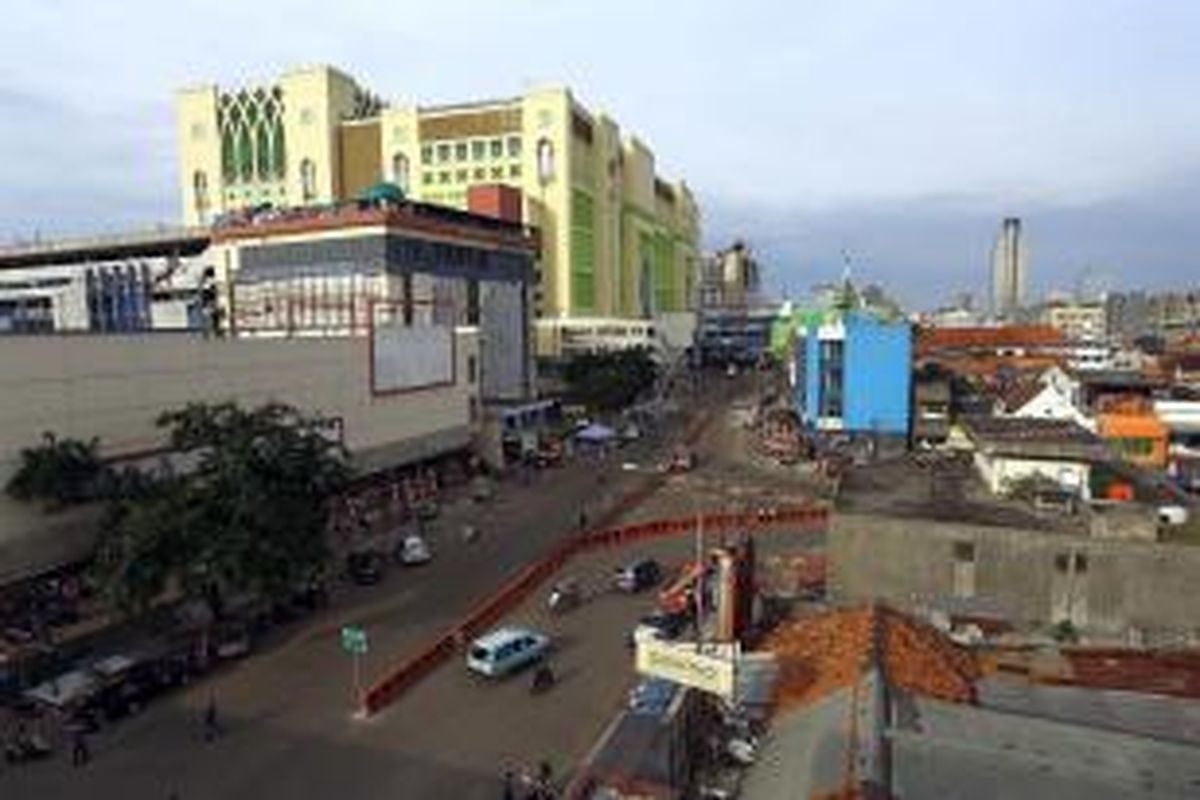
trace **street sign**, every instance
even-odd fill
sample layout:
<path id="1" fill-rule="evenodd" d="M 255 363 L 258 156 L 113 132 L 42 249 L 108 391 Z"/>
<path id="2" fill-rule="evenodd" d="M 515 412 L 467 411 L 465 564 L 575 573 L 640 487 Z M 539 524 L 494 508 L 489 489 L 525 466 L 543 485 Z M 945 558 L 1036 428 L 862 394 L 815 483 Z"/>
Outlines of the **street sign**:
<path id="1" fill-rule="evenodd" d="M 734 695 L 736 648 L 706 645 L 699 651 L 694 643 L 670 642 L 655 638 L 647 637 L 637 642 L 636 659 L 636 668 L 639 673 L 695 688 L 707 693 L 730 699 Z"/>
<path id="2" fill-rule="evenodd" d="M 362 657 L 368 652 L 368 637 L 364 628 L 347 624 L 340 629 L 340 638 L 342 649 L 352 656 L 352 695 L 354 706 L 361 709 L 363 696 L 361 668 Z"/>
<path id="3" fill-rule="evenodd" d="M 348 653 L 356 655 L 362 655 L 368 653 L 368 638 L 365 630 L 355 626 L 345 626 L 341 628 L 341 644 L 343 649 Z"/>

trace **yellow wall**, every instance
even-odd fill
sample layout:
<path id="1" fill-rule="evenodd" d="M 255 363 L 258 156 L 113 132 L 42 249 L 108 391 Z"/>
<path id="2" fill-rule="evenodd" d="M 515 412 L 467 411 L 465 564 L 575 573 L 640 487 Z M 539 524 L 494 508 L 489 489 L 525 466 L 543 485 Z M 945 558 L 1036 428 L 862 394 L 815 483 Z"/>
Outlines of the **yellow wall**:
<path id="1" fill-rule="evenodd" d="M 396 106 L 384 110 L 380 117 L 380 134 L 382 142 L 380 149 L 380 172 L 389 181 L 401 186 L 409 196 L 420 197 L 422 172 L 417 108 L 413 106 Z M 407 175 L 397 175 L 394 168 L 397 156 L 402 156 L 407 162 Z"/>
<path id="2" fill-rule="evenodd" d="M 339 129 L 339 171 L 342 197 L 351 198 L 355 197 L 381 180 L 385 174 L 381 168 L 381 137 L 380 124 L 378 120 L 342 125 Z"/>
<path id="3" fill-rule="evenodd" d="M 222 212 L 267 202 L 281 206 L 332 202 L 346 197 L 340 172 L 340 126 L 352 113 L 361 90 L 351 78 L 330 67 L 320 66 L 289 71 L 273 82 L 253 86 L 224 89 L 209 85 L 182 91 L 177 95 L 177 134 L 179 147 L 181 214 L 185 224 L 204 224 Z M 281 90 L 286 169 L 282 179 L 270 178 L 225 184 L 223 173 L 219 105 L 221 95 L 260 91 L 268 92 Z M 200 170 L 207 176 L 211 212 L 205 220 L 197 212 L 193 176 Z M 315 166 L 315 181 L 313 196 L 306 198 L 301 178 L 301 164 L 307 159 Z"/>
<path id="4" fill-rule="evenodd" d="M 217 122 L 217 90 L 213 85 L 180 91 L 177 97 L 177 141 L 179 165 L 179 182 L 182 217 L 185 225 L 204 224 L 225 210 L 223 189 L 221 181 L 220 138 Z M 196 207 L 196 196 L 193 189 L 196 172 L 203 174 L 207 182 L 208 214 L 203 218 Z"/>
<path id="5" fill-rule="evenodd" d="M 526 194 L 530 221 L 541 229 L 543 238 L 541 310 L 543 316 L 559 316 L 570 309 L 569 265 L 570 261 L 570 201 L 571 169 L 569 143 L 571 97 L 565 89 L 545 89 L 529 93 L 522 98 L 523 180 L 522 187 Z M 544 183 L 538 174 L 538 143 L 544 139 L 551 143 L 553 150 L 553 172 Z"/>
<path id="6" fill-rule="evenodd" d="M 339 123 L 352 110 L 355 85 L 349 77 L 327 66 L 288 72 L 279 80 L 284 92 L 285 112 L 285 127 L 288 143 L 287 196 L 296 205 L 305 203 L 301 174 L 301 165 L 307 158 L 316 166 L 316 194 L 308 202 L 325 205 L 343 197 L 337 167 L 339 163 L 336 130 Z"/>
<path id="7" fill-rule="evenodd" d="M 699 244 L 698 220 L 693 199 L 682 184 L 672 184 L 677 202 L 670 207 L 655 198 L 655 155 L 641 140 L 623 135 L 615 120 L 588 111 L 562 86 L 539 89 L 509 100 L 433 108 L 400 105 L 380 111 L 374 120 L 348 122 L 359 88 L 352 79 L 326 66 L 289 72 L 278 80 L 284 96 L 288 163 L 283 200 L 293 206 L 303 202 L 299 163 L 309 158 L 316 167 L 317 192 L 310 202 L 323 203 L 347 199 L 364 187 L 374 163 L 378 177 L 405 184 L 395 170 L 397 154 L 407 159 L 407 193 L 418 200 L 463 207 L 471 185 L 500 183 L 520 188 L 525 198 L 526 220 L 542 229 L 542 280 L 535 299 L 540 316 L 640 316 L 644 303 L 641 296 L 644 232 L 673 243 L 672 293 L 669 311 L 688 307 L 688 275 L 696 263 Z M 215 134 L 217 89 L 209 87 L 179 94 L 180 176 L 184 221 L 196 223 L 191 177 L 196 168 L 209 172 L 214 213 L 231 208 L 221 189 L 220 138 Z M 582 294 L 572 290 L 572 192 L 585 192 L 592 208 L 593 302 L 588 309 L 572 305 Z M 538 143 L 544 139 L 552 145 L 554 170 L 548 181 L 539 180 Z M 593 141 L 587 146 L 573 130 L 573 113 L 590 125 Z M 190 133 L 196 124 L 214 129 L 214 135 L 193 140 Z"/>

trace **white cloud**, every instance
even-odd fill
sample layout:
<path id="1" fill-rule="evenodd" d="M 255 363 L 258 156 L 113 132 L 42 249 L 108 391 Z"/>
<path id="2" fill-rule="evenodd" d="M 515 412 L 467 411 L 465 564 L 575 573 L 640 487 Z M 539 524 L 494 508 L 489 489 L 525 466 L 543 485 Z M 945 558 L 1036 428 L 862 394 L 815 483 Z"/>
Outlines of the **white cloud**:
<path id="1" fill-rule="evenodd" d="M 653 144 L 665 172 L 683 177 L 712 200 L 706 217 L 714 229 L 727 229 L 722 209 L 752 206 L 798 213 L 851 219 L 855 208 L 925 204 L 928 197 L 965 197 L 984 208 L 1081 206 L 1114 200 L 1200 163 L 1200 52 L 1193 47 L 1200 29 L 1200 6 L 1180 0 L 1155 0 L 1154 9 L 1122 0 L 903 0 L 772 2 L 768 0 L 574 3 L 523 0 L 444 3 L 292 0 L 95 3 L 88 0 L 9 0 L 5 9 L 6 52 L 0 85 L 0 237 L 37 226 L 49 230 L 105 229 L 120 219 L 170 220 L 176 214 L 172 103 L 174 89 L 201 81 L 238 82 L 267 77 L 292 65 L 322 61 L 340 65 L 386 96 L 402 101 L 432 102 L 511 94 L 532 83 L 563 82 Z"/>

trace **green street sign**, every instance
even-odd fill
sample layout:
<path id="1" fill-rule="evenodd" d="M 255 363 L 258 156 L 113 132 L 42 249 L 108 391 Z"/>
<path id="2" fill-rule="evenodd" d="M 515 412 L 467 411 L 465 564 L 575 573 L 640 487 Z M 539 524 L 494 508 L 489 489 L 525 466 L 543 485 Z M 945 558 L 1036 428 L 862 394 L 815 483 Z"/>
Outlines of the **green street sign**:
<path id="1" fill-rule="evenodd" d="M 360 655 L 368 653 L 368 638 L 365 630 L 355 626 L 345 626 L 341 628 L 341 643 L 343 650 L 351 654 Z"/>

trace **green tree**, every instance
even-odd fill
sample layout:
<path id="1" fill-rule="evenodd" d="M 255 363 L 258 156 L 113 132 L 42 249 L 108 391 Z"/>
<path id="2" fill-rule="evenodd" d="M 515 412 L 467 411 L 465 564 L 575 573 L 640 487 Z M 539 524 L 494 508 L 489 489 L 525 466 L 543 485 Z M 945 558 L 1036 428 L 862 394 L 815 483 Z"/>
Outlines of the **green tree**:
<path id="1" fill-rule="evenodd" d="M 287 405 L 269 404 L 250 410 L 225 404 L 195 404 L 160 416 L 158 426 L 167 430 L 170 446 L 188 465 L 181 474 L 158 481 L 153 488 L 122 499 L 112 509 L 97 552 L 96 573 L 116 605 L 130 612 L 144 609 L 166 589 L 176 587 L 193 597 L 248 592 L 260 597 L 280 597 L 321 570 L 327 558 L 327 498 L 342 489 L 348 476 L 344 447 L 325 436 L 326 419 L 305 416 Z"/>
<path id="2" fill-rule="evenodd" d="M 6 491 L 14 498 L 25 501 L 44 500 L 53 508 L 61 508 L 96 498 L 98 484 L 106 469 L 98 454 L 98 439 L 93 439 L 87 442 L 69 438 L 60 439 L 53 432 L 45 432 L 40 446 L 22 449 L 20 453 L 20 465 L 6 486 Z"/>
<path id="3" fill-rule="evenodd" d="M 566 363 L 563 369 L 563 379 L 571 400 L 598 411 L 613 411 L 628 406 L 652 388 L 658 375 L 658 367 L 649 351 L 643 347 L 621 351 L 579 354 Z"/>
<path id="4" fill-rule="evenodd" d="M 191 595 L 199 594 L 200 587 L 190 580 L 191 548 L 196 540 L 187 513 L 185 488 L 178 479 L 168 479 L 156 483 L 138 494 L 114 499 L 101 524 L 102 531 L 93 562 L 93 573 L 112 606 L 130 613 L 143 612 L 167 589 L 173 576 L 177 575 Z"/>
<path id="5" fill-rule="evenodd" d="M 1006 496 L 1011 499 L 1018 500 L 1031 504 L 1035 503 L 1040 496 L 1060 494 L 1063 490 L 1062 486 L 1052 478 L 1040 472 L 1036 472 L 1016 478 L 1005 478 L 1002 482 L 1002 488 Z"/>

